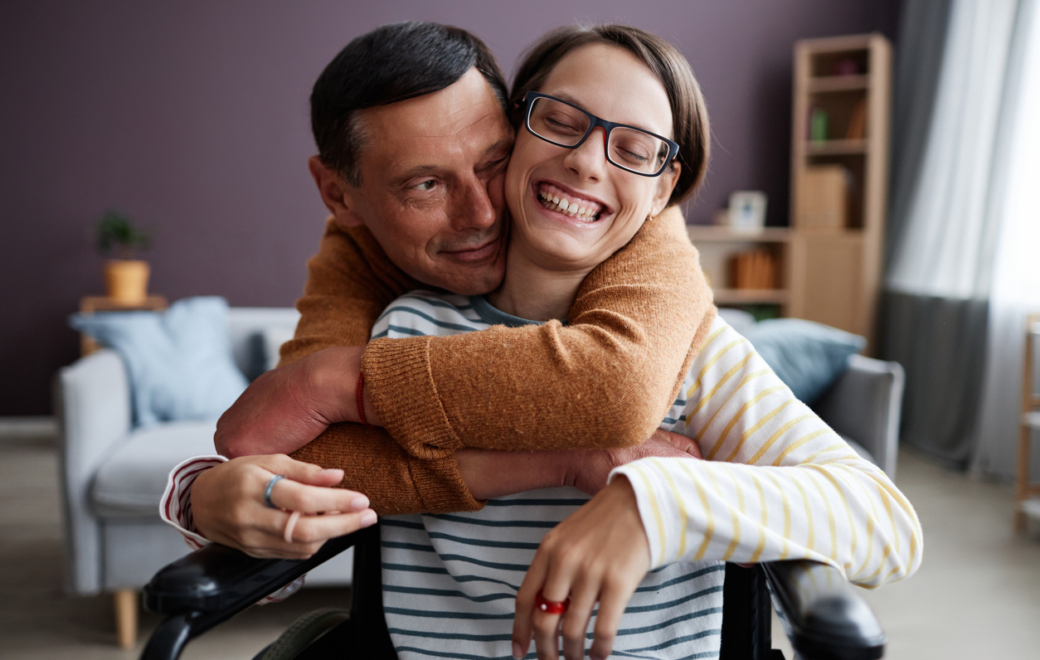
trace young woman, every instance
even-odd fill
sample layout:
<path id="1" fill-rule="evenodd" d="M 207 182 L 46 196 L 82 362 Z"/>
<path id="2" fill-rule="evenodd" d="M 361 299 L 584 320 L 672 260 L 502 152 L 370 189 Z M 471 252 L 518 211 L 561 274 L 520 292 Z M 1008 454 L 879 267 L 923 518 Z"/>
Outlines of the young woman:
<path id="1" fill-rule="evenodd" d="M 534 634 L 539 658 L 557 658 L 561 619 L 565 657 L 584 658 L 590 619 L 596 619 L 590 656 L 673 658 L 710 657 L 719 652 L 723 562 L 806 558 L 836 564 L 853 580 L 869 586 L 909 574 L 920 560 L 920 528 L 912 508 L 880 470 L 864 461 L 785 387 L 743 339 L 720 318 L 687 374 L 681 393 L 661 427 L 694 438 L 706 459 L 644 459 L 614 471 L 620 476 L 592 501 L 574 489 L 548 489 L 489 500 L 487 508 L 471 513 L 383 518 L 383 577 L 386 620 L 400 657 L 523 657 Z M 708 140 L 705 108 L 688 64 L 672 46 L 648 33 L 621 26 L 564 29 L 544 37 L 522 64 L 512 93 L 518 136 L 506 176 L 506 198 L 513 220 L 505 282 L 486 298 L 417 292 L 394 301 L 374 327 L 373 338 L 439 335 L 542 322 L 561 326 L 585 275 L 632 239 L 643 222 L 690 195 L 703 172 Z M 416 197 L 436 191 L 437 181 L 420 177 L 413 183 Z"/>

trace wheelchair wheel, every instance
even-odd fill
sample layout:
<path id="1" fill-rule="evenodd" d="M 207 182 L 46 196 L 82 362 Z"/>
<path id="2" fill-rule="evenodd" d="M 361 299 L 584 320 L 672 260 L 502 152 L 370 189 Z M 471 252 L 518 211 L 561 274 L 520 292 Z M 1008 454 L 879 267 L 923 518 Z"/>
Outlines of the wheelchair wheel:
<path id="1" fill-rule="evenodd" d="M 260 656 L 260 660 L 290 660 L 327 632 L 349 618 L 349 610 L 336 608 L 323 608 L 308 613 L 300 617 L 288 628 Z"/>

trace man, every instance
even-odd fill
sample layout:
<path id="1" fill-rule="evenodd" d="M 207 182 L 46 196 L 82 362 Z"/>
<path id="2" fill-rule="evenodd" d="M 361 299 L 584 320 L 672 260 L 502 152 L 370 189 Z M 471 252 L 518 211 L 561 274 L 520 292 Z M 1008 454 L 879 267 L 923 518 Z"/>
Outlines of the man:
<path id="1" fill-rule="evenodd" d="M 388 302 L 410 290 L 435 287 L 466 295 L 486 293 L 500 284 L 507 237 L 501 181 L 514 135 L 506 117 L 504 80 L 486 45 L 464 31 L 426 22 L 382 27 L 351 42 L 324 70 L 312 91 L 312 126 L 320 153 L 308 165 L 331 216 L 318 254 L 312 261 L 295 339 L 283 348 L 281 367 L 256 381 L 218 423 L 217 449 L 234 460 L 215 458 L 176 471 L 167 497 L 175 506 L 168 519 L 207 538 L 262 556 L 305 556 L 347 527 L 349 515 L 300 519 L 296 543 L 282 538 L 290 514 L 264 506 L 265 489 L 275 474 L 287 475 L 287 484 L 266 493 L 280 509 L 308 512 L 365 508 L 328 488 L 337 484 L 365 493 L 374 509 L 383 514 L 478 509 L 485 498 L 568 483 L 594 492 L 614 465 L 651 453 L 674 455 L 683 452 L 660 438 L 644 445 L 675 398 L 681 378 L 715 317 L 710 295 L 677 209 L 648 224 L 630 244 L 588 276 L 574 303 L 567 328 L 552 324 L 435 338 L 377 340 L 365 346 L 371 326 Z M 488 452 L 467 449 L 490 437 L 515 439 L 518 449 L 565 446 L 570 439 L 594 433 L 607 434 L 589 445 L 617 447 L 614 451 Z M 674 281 L 659 281 L 653 265 L 667 261 L 690 264 Z M 274 455 L 318 437 L 293 457 L 331 470 Z M 680 437 L 679 448 L 696 447 Z M 660 373 L 677 374 L 663 383 Z"/>

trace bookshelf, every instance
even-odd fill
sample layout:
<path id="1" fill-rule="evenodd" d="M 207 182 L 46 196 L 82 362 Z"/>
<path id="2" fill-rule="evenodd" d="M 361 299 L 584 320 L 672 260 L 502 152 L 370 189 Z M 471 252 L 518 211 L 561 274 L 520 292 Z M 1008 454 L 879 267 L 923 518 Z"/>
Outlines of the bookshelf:
<path id="1" fill-rule="evenodd" d="M 891 45 L 882 35 L 871 34 L 797 41 L 794 50 L 793 116 L 791 161 L 790 234 L 784 261 L 787 290 L 786 315 L 817 321 L 868 337 L 868 351 L 872 351 L 883 253 L 890 125 Z"/>

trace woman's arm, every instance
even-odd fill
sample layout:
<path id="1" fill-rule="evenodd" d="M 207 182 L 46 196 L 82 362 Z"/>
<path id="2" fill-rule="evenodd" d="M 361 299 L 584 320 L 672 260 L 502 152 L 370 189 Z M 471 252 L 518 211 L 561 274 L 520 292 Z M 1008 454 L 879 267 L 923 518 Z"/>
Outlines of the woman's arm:
<path id="1" fill-rule="evenodd" d="M 706 461 L 648 459 L 619 468 L 635 489 L 651 549 L 653 567 L 681 560 L 717 560 L 752 563 L 789 559 L 808 559 L 832 564 L 858 585 L 871 587 L 912 574 L 921 561 L 921 526 L 911 504 L 879 468 L 862 458 L 788 389 L 742 337 L 720 320 L 716 326 L 718 332 L 697 358 L 688 381 L 686 420 L 677 425 L 699 444 Z"/>
<path id="2" fill-rule="evenodd" d="M 547 599 L 571 592 L 572 605 L 563 620 L 564 646 L 574 647 L 587 628 L 591 608 L 587 592 L 599 595 L 600 611 L 595 630 L 594 655 L 606 657 L 622 610 L 645 571 L 676 561 L 729 561 L 744 563 L 806 559 L 834 565 L 852 581 L 868 589 L 912 574 L 920 564 L 923 546 L 920 523 L 910 503 L 880 469 L 861 458 L 787 388 L 741 336 L 719 320 L 684 384 L 687 403 L 677 427 L 698 443 L 706 460 L 648 458 L 620 467 L 611 474 L 622 476 L 546 537 L 518 595 L 514 639 L 525 650 L 533 634 L 541 649 L 554 649 L 559 618 L 533 612 L 534 595 L 543 590 Z M 633 510 L 637 511 L 642 535 L 629 525 L 621 534 L 642 541 L 619 546 L 613 558 L 594 559 L 607 527 L 631 522 Z"/>

